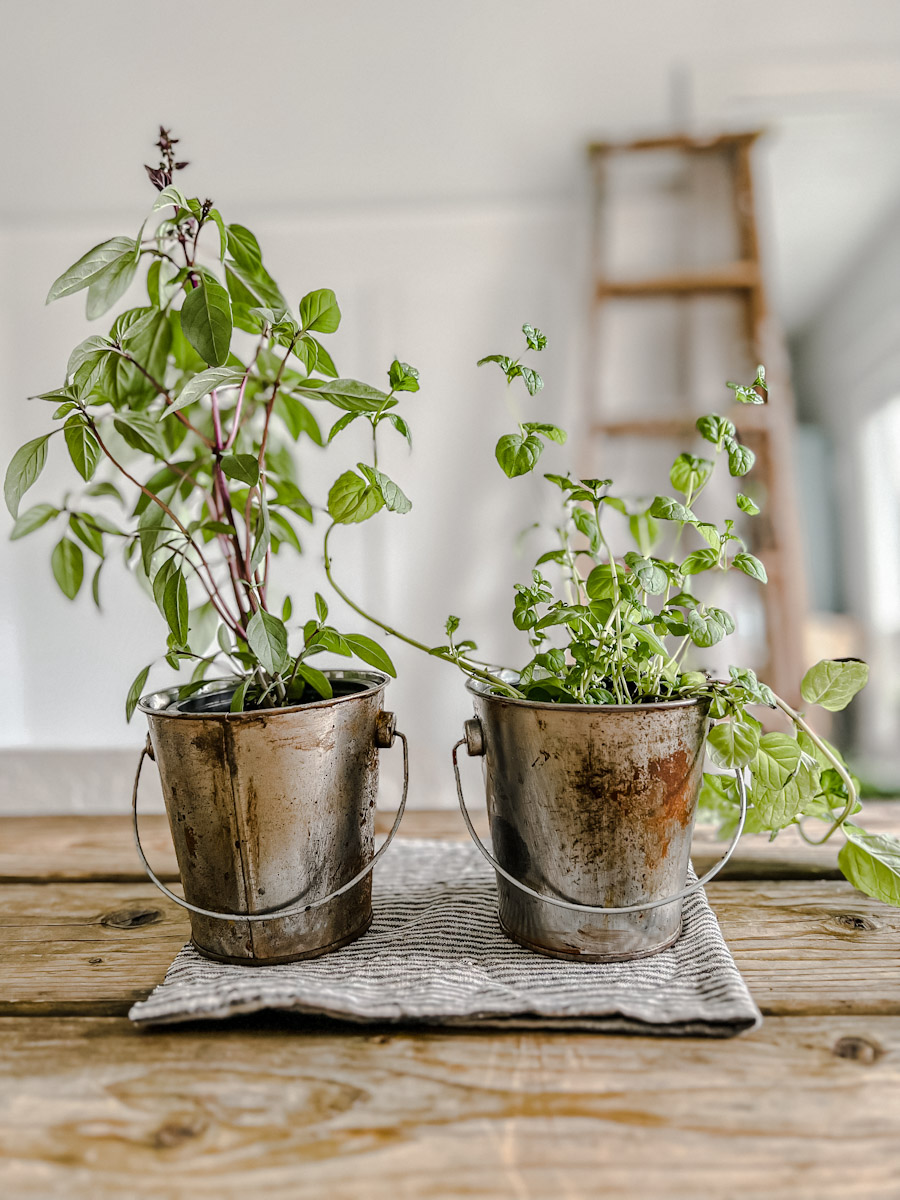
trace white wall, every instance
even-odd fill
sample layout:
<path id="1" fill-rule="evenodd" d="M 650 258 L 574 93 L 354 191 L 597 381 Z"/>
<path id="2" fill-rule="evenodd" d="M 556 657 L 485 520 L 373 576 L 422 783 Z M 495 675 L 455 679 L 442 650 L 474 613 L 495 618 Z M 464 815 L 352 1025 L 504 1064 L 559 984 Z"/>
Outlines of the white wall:
<path id="1" fill-rule="evenodd" d="M 774 51 L 825 55 L 850 44 L 880 52 L 898 42 L 895 1 L 841 2 L 766 0 L 748 3 L 593 0 L 458 0 L 443 6 L 418 0 L 343 0 L 342 4 L 161 0 L 151 6 L 112 0 L 4 5 L 0 100 L 5 185 L 0 201 L 1 459 L 44 427 L 42 410 L 22 398 L 58 382 L 69 347 L 87 333 L 79 299 L 42 307 L 49 281 L 97 239 L 135 230 L 153 196 L 143 172 L 159 120 L 173 126 L 192 165 L 184 184 L 259 233 L 268 263 L 290 297 L 317 286 L 334 286 L 346 315 L 334 348 L 342 372 L 375 379 L 396 352 L 421 368 L 423 388 L 410 404 L 417 449 L 411 458 L 395 443 L 384 459 L 415 503 L 409 518 L 385 515 L 337 543 L 337 570 L 362 600 L 420 636 L 438 641 L 446 612 L 456 610 L 485 651 L 506 659 L 517 651 L 506 620 L 513 582 L 531 565 L 511 548 L 511 534 L 533 520 L 534 481 L 504 481 L 492 459 L 493 441 L 508 424 L 500 378 L 474 369 L 476 357 L 515 345 L 522 320 L 543 324 L 553 339 L 544 367 L 548 388 L 530 410 L 572 425 L 579 400 L 585 235 L 583 144 L 590 138 L 668 127 L 678 73 L 729 64 L 742 73 Z M 85 595 L 72 606 L 55 591 L 48 565 L 50 539 L 39 534 L 14 544 L 0 542 L 0 747 L 135 747 L 142 734 L 124 724 L 121 701 L 129 680 L 161 645 L 162 624 L 130 579 L 110 568 L 103 583 L 108 612 L 99 618 Z M 460 682 L 446 666 L 391 646 L 402 675 L 389 695 L 413 741 L 414 803 L 448 802 L 447 751 L 468 708 Z M 309 447 L 302 468 L 316 497 L 353 455 L 338 442 L 326 465 Z M 73 479 L 56 451 L 30 501 L 54 497 Z M 289 587 L 312 591 L 317 542 L 309 535 L 310 558 L 290 572 Z M 119 806 L 126 797 L 97 795 L 96 807 Z"/>

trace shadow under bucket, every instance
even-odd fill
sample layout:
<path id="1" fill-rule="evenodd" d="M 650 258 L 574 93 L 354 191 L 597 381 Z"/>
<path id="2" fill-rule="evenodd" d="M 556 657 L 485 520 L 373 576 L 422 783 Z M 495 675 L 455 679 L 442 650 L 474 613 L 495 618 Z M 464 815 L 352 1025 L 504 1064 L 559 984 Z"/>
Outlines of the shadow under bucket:
<path id="1" fill-rule="evenodd" d="M 497 871 L 499 919 L 504 932 L 521 945 L 548 956 L 592 962 L 629 960 L 657 953 L 673 943 L 681 933 L 682 899 L 718 872 L 730 856 L 742 828 L 745 802 L 741 776 L 742 818 L 731 849 L 698 884 L 687 885 L 691 843 L 701 781 L 708 724 L 708 702 L 702 699 L 624 706 L 555 704 L 517 700 L 491 694 L 489 684 L 472 680 L 467 686 L 474 699 L 476 718 L 466 723 L 466 738 L 454 747 L 454 766 L 458 747 L 465 744 L 470 755 L 482 755 L 493 856 L 480 844 L 465 807 L 458 768 L 456 773 L 461 807 L 472 837 Z M 514 672 L 500 673 L 514 682 Z"/>

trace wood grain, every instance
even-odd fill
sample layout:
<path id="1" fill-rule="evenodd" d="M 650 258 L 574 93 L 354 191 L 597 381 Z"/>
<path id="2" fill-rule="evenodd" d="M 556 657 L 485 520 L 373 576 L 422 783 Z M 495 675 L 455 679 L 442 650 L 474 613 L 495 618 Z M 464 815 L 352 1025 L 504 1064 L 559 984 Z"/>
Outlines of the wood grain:
<path id="1" fill-rule="evenodd" d="M 489 1034 L 338 1031 L 325 1024 L 282 1017 L 216 1028 L 137 1033 L 124 1020 L 0 1019 L 0 1190 L 16 1200 L 228 1197 L 306 1200 L 411 1200 L 628 1197 L 643 1200 L 712 1197 L 716 1200 L 896 1200 L 900 1186 L 900 1017 L 773 1019 L 751 1037 L 728 1042 L 522 1033 Z"/>
<path id="2" fill-rule="evenodd" d="M 135 852 L 129 817 L 114 815 L 73 815 L 58 817 L 0 817 L 0 882 L 49 882 L 78 881 L 119 882 L 142 881 L 145 877 Z M 809 847 L 794 829 L 787 829 L 773 843 L 763 836 L 745 836 L 722 877 L 727 879 L 804 878 L 841 878 L 836 865 L 838 839 L 822 847 Z M 466 833 L 457 809 L 407 811 L 399 836 L 465 840 Z M 165 815 L 150 814 L 141 819 L 142 838 L 146 852 L 162 878 L 168 881 L 177 879 L 177 868 Z M 865 809 L 866 826 L 874 832 L 900 834 L 900 801 L 867 802 Z M 699 826 L 694 836 L 695 864 L 701 872 L 709 868 L 724 848 L 711 827 Z M 377 815 L 377 831 L 386 833 L 393 819 L 393 812 L 383 811 Z M 475 819 L 481 833 L 487 833 L 485 817 Z"/>
<path id="3" fill-rule="evenodd" d="M 21 884 L 0 886 L 0 932 L 4 945 L 4 984 L 0 998 L 0 1014 L 67 1014 L 120 1015 L 161 981 L 170 962 L 188 936 L 188 918 L 149 884 Z M 900 1014 L 900 911 L 866 898 L 844 882 L 715 882 L 707 890 L 727 941 L 761 1009 L 769 1014 Z"/>

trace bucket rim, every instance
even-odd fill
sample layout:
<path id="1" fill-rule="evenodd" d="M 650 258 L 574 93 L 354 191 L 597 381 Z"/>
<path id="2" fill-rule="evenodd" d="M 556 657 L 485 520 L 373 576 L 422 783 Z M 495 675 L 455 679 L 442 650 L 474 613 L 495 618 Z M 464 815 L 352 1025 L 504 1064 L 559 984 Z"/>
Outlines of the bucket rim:
<path id="1" fill-rule="evenodd" d="M 173 702 L 177 702 L 180 687 L 176 685 L 143 695 L 135 707 L 149 717 L 159 718 L 233 722 L 254 719 L 264 716 L 269 719 L 282 715 L 330 708 L 362 699 L 384 688 L 392 679 L 387 673 L 372 669 L 323 668 L 321 673 L 330 679 L 357 682 L 366 685 L 362 691 L 303 704 L 252 710 L 239 713 L 221 712 L 186 712 L 174 710 Z M 230 676 L 211 680 L 191 695 L 190 699 L 212 695 L 234 689 L 238 677 Z"/>
<path id="2" fill-rule="evenodd" d="M 492 702 L 533 710 L 543 709 L 555 712 L 612 713 L 627 713 L 636 714 L 644 712 L 667 711 L 678 708 L 689 708 L 709 703 L 705 696 L 684 699 L 655 701 L 644 703 L 620 704 L 587 704 L 532 700 L 498 695 L 489 690 L 492 685 L 486 681 L 469 678 L 465 688 L 471 693 Z M 519 678 L 519 672 L 506 668 L 488 667 L 490 671 L 503 681 L 515 685 Z"/>

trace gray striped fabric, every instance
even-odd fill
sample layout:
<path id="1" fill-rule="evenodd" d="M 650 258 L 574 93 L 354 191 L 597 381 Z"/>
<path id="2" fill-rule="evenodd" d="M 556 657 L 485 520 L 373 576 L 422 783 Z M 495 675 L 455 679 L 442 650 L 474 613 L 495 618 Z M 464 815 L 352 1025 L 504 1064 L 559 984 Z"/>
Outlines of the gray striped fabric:
<path id="1" fill-rule="evenodd" d="M 413 839 L 397 842 L 376 870 L 373 925 L 361 939 L 320 959 L 258 968 L 219 964 L 203 958 L 189 944 L 180 951 L 161 986 L 130 1010 L 131 1020 L 144 1025 L 226 1017 L 265 1009 L 286 1009 L 358 1022 L 572 1029 L 670 1035 L 731 1036 L 759 1025 L 762 1019 L 732 958 L 703 892 L 685 900 L 683 934 L 674 946 L 652 957 L 625 963 L 597 964 L 566 962 L 536 955 L 508 940 L 498 926 L 494 874 L 472 845 Z"/>

